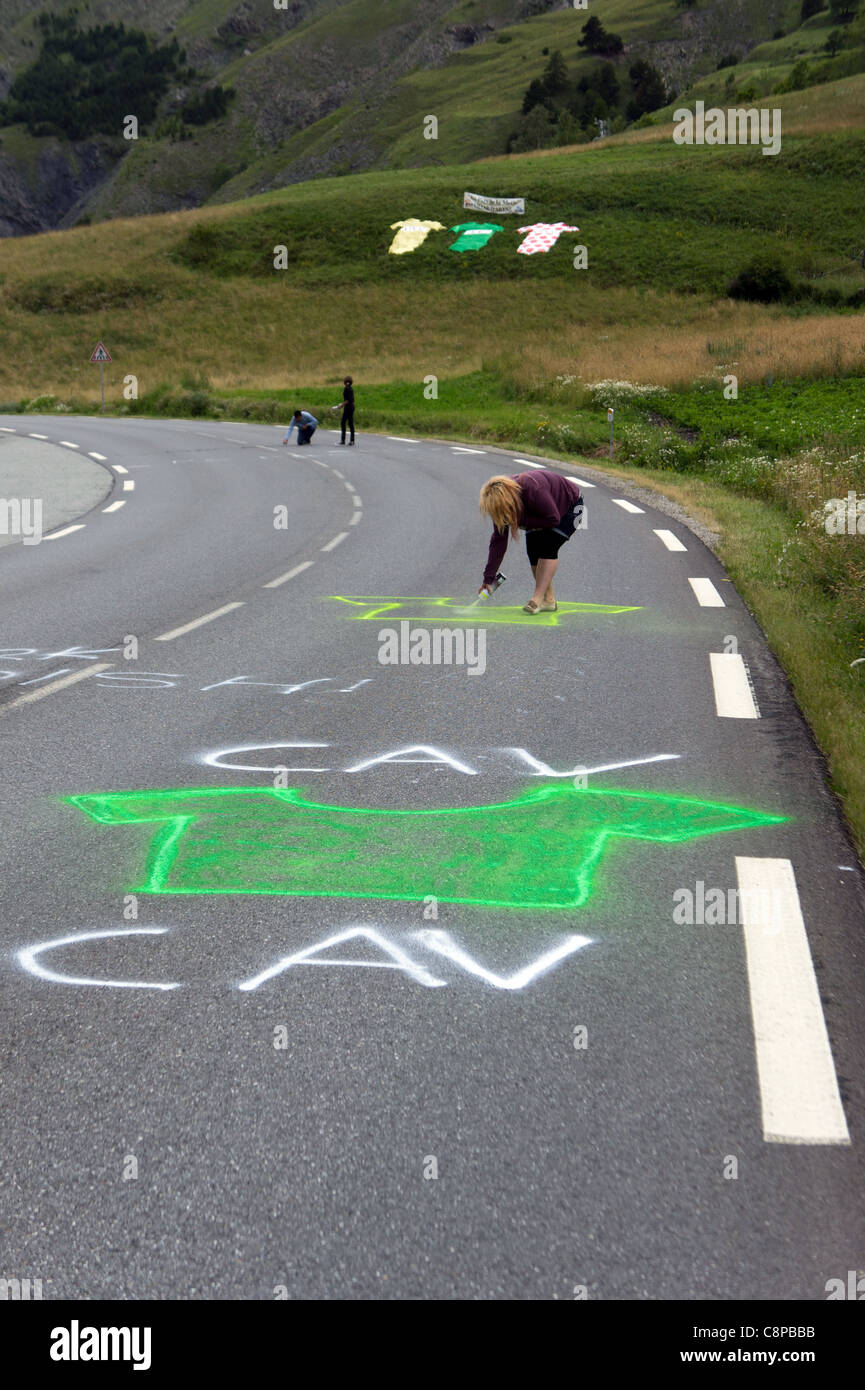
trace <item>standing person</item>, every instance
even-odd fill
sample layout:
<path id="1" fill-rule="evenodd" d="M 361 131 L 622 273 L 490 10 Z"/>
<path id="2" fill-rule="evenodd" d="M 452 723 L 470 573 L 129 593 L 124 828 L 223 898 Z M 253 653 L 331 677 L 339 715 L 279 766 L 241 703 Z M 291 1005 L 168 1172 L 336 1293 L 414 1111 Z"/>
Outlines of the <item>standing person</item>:
<path id="1" fill-rule="evenodd" d="M 533 614 L 557 610 L 552 581 L 557 569 L 559 550 L 574 532 L 582 516 L 583 500 L 578 485 L 556 471 L 543 469 L 515 475 L 496 475 L 483 484 L 480 495 L 480 511 L 492 518 L 493 526 L 482 588 L 494 581 L 507 547 L 509 535 L 516 539 L 520 528 L 526 531 L 526 549 L 535 580 L 533 597 L 523 606 L 523 611 Z"/>
<path id="2" fill-rule="evenodd" d="M 319 422 L 311 413 L 298 409 L 294 412 L 292 421 L 288 428 L 283 441 L 284 446 L 288 444 L 292 431 L 296 426 L 298 435 L 298 446 L 309 444 Z"/>
<path id="3" fill-rule="evenodd" d="M 350 431 L 350 446 L 355 444 L 354 416 L 355 402 L 353 387 L 353 380 L 352 376 L 345 376 L 344 383 L 341 425 L 341 437 L 340 444 L 345 446 L 347 426 Z M 337 406 L 334 410 L 341 408 Z"/>

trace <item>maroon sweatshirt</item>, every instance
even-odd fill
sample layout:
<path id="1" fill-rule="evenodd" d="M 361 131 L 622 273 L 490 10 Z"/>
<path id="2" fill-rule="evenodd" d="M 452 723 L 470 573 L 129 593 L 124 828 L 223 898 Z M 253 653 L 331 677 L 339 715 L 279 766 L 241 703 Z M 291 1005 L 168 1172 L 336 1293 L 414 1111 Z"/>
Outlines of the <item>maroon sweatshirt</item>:
<path id="1" fill-rule="evenodd" d="M 512 475 L 520 487 L 522 500 L 518 525 L 521 529 L 530 530 L 556 527 L 562 519 L 581 499 L 579 486 L 556 471 L 543 469 Z M 501 533 L 494 527 L 490 541 L 487 564 L 483 576 L 484 585 L 494 580 L 507 548 L 509 532 Z"/>

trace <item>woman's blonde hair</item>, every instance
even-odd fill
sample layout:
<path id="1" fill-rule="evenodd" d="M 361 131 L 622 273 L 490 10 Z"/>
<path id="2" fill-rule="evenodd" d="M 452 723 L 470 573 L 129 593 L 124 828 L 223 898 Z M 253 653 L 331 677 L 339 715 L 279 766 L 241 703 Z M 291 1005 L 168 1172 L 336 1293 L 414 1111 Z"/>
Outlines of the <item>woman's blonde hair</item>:
<path id="1" fill-rule="evenodd" d="M 504 533 L 510 530 L 512 538 L 516 540 L 522 508 L 521 490 L 518 483 L 509 475 L 498 475 L 489 479 L 482 487 L 480 493 L 480 511 L 490 517 L 499 532 Z"/>

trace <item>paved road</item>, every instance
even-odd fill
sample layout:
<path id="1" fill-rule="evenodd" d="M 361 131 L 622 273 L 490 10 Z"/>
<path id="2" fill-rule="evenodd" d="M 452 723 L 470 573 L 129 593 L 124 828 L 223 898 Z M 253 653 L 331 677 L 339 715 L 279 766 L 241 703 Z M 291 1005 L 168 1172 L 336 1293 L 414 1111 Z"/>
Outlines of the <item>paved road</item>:
<path id="1" fill-rule="evenodd" d="M 351 451 L 321 430 L 309 449 L 284 449 L 270 427 L 28 417 L 26 428 L 102 456 L 114 489 L 75 532 L 0 553 L 0 705 L 2 874 L 0 1276 L 42 1278 L 46 1298 L 515 1298 L 824 1299 L 826 1282 L 865 1265 L 861 1140 L 864 885 L 811 742 L 761 634 L 715 559 L 687 528 L 585 473 L 588 525 L 563 550 L 556 620 L 523 617 L 529 567 L 521 550 L 506 557 L 507 584 L 480 615 L 464 611 L 479 586 L 487 535 L 477 512 L 477 488 L 490 473 L 526 468 L 502 453 L 367 436 Z M 416 653 L 442 628 L 465 634 L 464 664 L 383 664 L 379 655 Z"/>

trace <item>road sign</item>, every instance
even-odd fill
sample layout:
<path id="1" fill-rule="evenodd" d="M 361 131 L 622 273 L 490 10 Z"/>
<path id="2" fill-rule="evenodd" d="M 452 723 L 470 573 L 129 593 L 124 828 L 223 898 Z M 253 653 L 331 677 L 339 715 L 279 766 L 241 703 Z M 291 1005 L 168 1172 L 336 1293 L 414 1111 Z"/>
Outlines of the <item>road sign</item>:
<path id="1" fill-rule="evenodd" d="M 100 339 L 90 359 L 91 363 L 111 363 L 112 359 L 110 355 Z"/>

